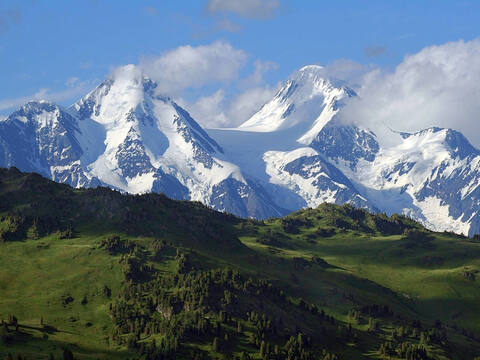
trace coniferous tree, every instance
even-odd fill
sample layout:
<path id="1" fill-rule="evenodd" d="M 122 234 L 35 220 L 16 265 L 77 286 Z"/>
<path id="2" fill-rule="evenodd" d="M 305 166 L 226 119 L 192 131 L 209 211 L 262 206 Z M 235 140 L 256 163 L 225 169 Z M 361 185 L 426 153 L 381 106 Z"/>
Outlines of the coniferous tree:
<path id="1" fill-rule="evenodd" d="M 262 340 L 260 346 L 260 356 L 262 359 L 266 357 L 267 353 L 266 350 L 266 345 L 265 341 Z"/>
<path id="2" fill-rule="evenodd" d="M 220 339 L 217 337 L 216 336 L 213 340 L 212 347 L 212 349 L 216 352 L 220 352 Z"/>
<path id="3" fill-rule="evenodd" d="M 74 360 L 74 357 L 72 351 L 67 348 L 65 348 L 63 352 L 63 360 Z"/>

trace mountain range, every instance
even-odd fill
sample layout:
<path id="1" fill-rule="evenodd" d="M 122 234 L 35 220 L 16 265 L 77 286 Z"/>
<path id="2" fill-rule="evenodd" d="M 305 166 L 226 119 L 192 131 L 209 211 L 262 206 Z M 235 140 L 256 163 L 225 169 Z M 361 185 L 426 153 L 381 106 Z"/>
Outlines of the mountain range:
<path id="1" fill-rule="evenodd" d="M 66 108 L 47 101 L 33 101 L 27 103 L 0 122 L 0 167 L 14 166 L 23 171 L 35 171 L 55 181 L 78 187 L 106 186 L 128 193 L 161 192 L 172 198 L 199 201 L 217 210 L 230 212 L 243 217 L 264 218 L 281 216 L 303 207 L 316 207 L 324 202 L 340 204 L 347 203 L 376 212 L 403 213 L 438 231 L 451 231 L 468 235 L 480 233 L 480 152 L 460 133 L 452 129 L 430 128 L 414 133 L 388 131 L 389 141 L 378 138 L 375 130 L 342 121 L 342 110 L 357 94 L 346 82 L 325 77 L 320 66 L 312 65 L 301 68 L 290 77 L 270 101 L 236 129 L 203 129 L 188 112 L 167 95 L 159 93 L 156 83 L 147 77 L 133 64 L 120 69 L 72 106 Z"/>

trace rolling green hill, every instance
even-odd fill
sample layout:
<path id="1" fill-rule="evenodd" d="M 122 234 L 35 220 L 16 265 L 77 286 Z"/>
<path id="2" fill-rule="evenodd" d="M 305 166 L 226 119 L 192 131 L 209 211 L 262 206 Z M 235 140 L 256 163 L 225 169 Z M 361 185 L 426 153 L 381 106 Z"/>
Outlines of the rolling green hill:
<path id="1" fill-rule="evenodd" d="M 162 195 L 123 195 L 107 188 L 76 189 L 12 169 L 0 169 L 0 320 L 0 358 L 23 356 L 28 359 L 158 359 L 471 359 L 480 355 L 480 290 L 478 275 L 480 267 L 480 242 L 450 233 L 432 233 L 407 217 L 376 215 L 349 206 L 323 205 L 318 208 L 299 211 L 284 218 L 261 221 L 242 219 L 213 211 L 196 202 L 174 201 Z"/>

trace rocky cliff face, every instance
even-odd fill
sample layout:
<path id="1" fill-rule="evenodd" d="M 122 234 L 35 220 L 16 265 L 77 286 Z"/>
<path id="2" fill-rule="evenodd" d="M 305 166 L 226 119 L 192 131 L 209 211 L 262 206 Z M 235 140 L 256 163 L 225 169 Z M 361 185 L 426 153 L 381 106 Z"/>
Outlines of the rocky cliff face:
<path id="1" fill-rule="evenodd" d="M 68 109 L 46 102 L 30 102 L 0 123 L 0 166 L 16 166 L 22 170 L 38 172 L 56 181 L 67 183 L 75 187 L 106 185 L 128 193 L 161 192 L 175 199 L 185 199 L 201 201 L 219 210 L 232 211 L 241 216 L 269 217 L 273 214 L 281 215 L 287 212 L 274 203 L 259 185 L 252 186 L 239 168 L 225 157 L 222 149 L 185 110 L 168 97 L 156 93 L 156 84 L 144 76 L 135 66 L 126 66 Z M 222 188 L 227 190 L 228 201 L 220 201 Z"/>
<path id="2" fill-rule="evenodd" d="M 314 207 L 323 202 L 348 203 L 375 211 L 406 213 L 435 230 L 450 230 L 471 235 L 480 232 L 480 151 L 473 147 L 463 135 L 451 129 L 433 128 L 410 134 L 391 131 L 392 145 L 383 146 L 373 130 L 341 122 L 342 109 L 357 94 L 343 82 L 326 78 L 320 66 L 307 66 L 295 73 L 269 102 L 237 129 L 205 131 L 186 111 L 167 96 L 157 92 L 157 84 L 143 75 L 135 66 L 129 65 L 122 68 L 75 104 L 67 109 L 45 101 L 27 103 L 0 123 L 0 166 L 15 166 L 24 171 L 35 171 L 54 180 L 78 187 L 105 185 L 128 193 L 161 192 L 172 198 L 200 201 L 218 210 L 230 212 L 245 217 L 264 218 L 281 215 L 305 206 Z"/>

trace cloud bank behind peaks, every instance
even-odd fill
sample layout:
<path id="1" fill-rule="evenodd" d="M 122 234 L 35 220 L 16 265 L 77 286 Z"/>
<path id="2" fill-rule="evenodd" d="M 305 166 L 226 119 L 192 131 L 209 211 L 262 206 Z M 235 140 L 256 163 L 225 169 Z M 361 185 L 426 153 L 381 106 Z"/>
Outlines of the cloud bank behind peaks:
<path id="1" fill-rule="evenodd" d="M 396 130 L 411 132 L 434 126 L 453 128 L 462 132 L 476 147 L 480 146 L 480 39 L 475 40 L 451 42 L 443 45 L 427 47 L 416 54 L 408 56 L 391 72 L 376 70 L 366 75 L 363 85 L 359 93 L 360 97 L 352 101 L 345 109 L 343 120 L 374 129 L 381 129 L 383 123 Z M 383 136 L 388 137 L 388 133 L 377 133 L 381 141 Z"/>
<path id="2" fill-rule="evenodd" d="M 210 44 L 197 46 L 186 45 L 175 48 L 157 56 L 144 57 L 137 66 L 124 66 L 116 69 L 113 75 L 117 80 L 122 78 L 122 73 L 128 70 L 130 74 L 135 71 L 147 76 L 157 83 L 157 93 L 172 96 L 181 106 L 185 107 L 200 124 L 208 128 L 225 127 L 233 127 L 243 122 L 263 105 L 273 95 L 276 88 L 266 84 L 263 77 L 265 73 L 277 69 L 278 65 L 270 61 L 262 61 L 257 59 L 253 64 L 253 71 L 248 75 L 240 78 L 240 74 L 248 63 L 248 55 L 243 50 L 235 48 L 229 43 L 224 41 L 217 41 Z M 199 89 L 204 93 L 218 87 L 213 93 L 195 98 L 188 94 L 188 89 Z"/>
<path id="3" fill-rule="evenodd" d="M 268 61 L 255 60 L 254 65 L 254 70 L 250 75 L 237 81 L 236 85 L 241 92 L 232 97 L 227 97 L 224 90 L 220 89 L 212 94 L 207 96 L 200 97 L 194 103 L 188 104 L 183 100 L 183 103 L 200 123 L 207 128 L 230 127 L 235 127 L 244 122 L 257 111 L 259 110 L 261 106 L 273 97 L 274 93 L 278 90 L 276 86 L 272 87 L 265 83 L 263 76 L 266 72 L 274 70 L 278 68 L 278 64 Z"/>
<path id="4" fill-rule="evenodd" d="M 142 59 L 140 66 L 145 74 L 157 82 L 159 86 L 159 91 L 171 94 L 189 88 L 199 88 L 207 84 L 218 82 L 228 82 L 236 79 L 240 71 L 247 62 L 247 54 L 242 50 L 233 48 L 229 43 L 218 41 L 211 44 L 194 47 L 189 45 L 179 47 L 167 52 L 160 56 L 156 57 L 150 57 Z"/>

